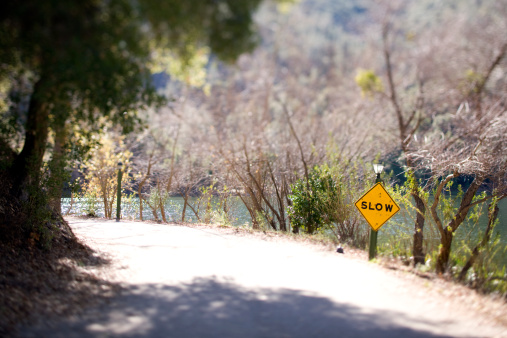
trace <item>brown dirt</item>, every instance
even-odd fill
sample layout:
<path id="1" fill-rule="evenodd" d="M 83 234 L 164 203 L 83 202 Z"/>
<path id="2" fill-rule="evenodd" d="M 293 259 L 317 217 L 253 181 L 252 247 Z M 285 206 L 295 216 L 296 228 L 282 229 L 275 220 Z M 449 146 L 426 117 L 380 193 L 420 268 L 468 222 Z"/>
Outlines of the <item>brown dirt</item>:
<path id="1" fill-rule="evenodd" d="M 0 243 L 0 336 L 8 336 L 14 334 L 15 329 L 18 324 L 40 320 L 57 316 L 67 316 L 79 313 L 86 306 L 106 301 L 118 291 L 119 287 L 107 281 L 107 270 L 108 260 L 98 256 L 93 250 L 82 244 L 76 239 L 62 237 L 54 239 L 50 251 L 39 248 L 33 239 L 28 239 L 26 243 L 8 244 Z"/>

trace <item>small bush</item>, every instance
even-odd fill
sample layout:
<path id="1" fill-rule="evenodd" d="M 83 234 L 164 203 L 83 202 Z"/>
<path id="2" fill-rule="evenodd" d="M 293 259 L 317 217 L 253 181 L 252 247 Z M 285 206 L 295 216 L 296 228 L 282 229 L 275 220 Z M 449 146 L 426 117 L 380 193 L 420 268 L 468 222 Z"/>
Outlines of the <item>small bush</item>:
<path id="1" fill-rule="evenodd" d="M 331 212 L 329 207 L 340 199 L 338 188 L 330 173 L 325 169 L 321 169 L 317 167 L 310 172 L 308 179 L 300 179 L 291 186 L 292 193 L 289 197 L 293 205 L 289 207 L 288 212 L 293 227 L 301 229 L 305 232 L 311 234 L 330 226 L 335 220 L 335 214 Z"/>

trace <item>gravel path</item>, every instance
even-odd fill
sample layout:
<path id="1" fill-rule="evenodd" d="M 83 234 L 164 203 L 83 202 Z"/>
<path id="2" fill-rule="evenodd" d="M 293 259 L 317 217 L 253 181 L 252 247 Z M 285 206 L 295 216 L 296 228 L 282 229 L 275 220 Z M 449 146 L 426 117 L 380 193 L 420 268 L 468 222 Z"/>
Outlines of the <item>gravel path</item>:
<path id="1" fill-rule="evenodd" d="M 81 316 L 22 329 L 20 335 L 24 337 L 294 337 L 507 337 L 507 328 L 499 322 L 506 313 L 500 303 L 496 314 L 486 315 L 475 304 L 477 295 L 448 290 L 447 283 L 441 284 L 402 272 L 389 270 L 363 260 L 350 258 L 351 254 L 346 251 L 344 255 L 281 237 L 271 238 L 257 234 L 238 233 L 233 229 L 185 226 L 70 218 L 70 224 L 77 236 L 87 245 L 112 259 L 113 263 L 107 270 L 108 278 L 122 285 L 124 289 L 110 304 L 88 310 Z"/>

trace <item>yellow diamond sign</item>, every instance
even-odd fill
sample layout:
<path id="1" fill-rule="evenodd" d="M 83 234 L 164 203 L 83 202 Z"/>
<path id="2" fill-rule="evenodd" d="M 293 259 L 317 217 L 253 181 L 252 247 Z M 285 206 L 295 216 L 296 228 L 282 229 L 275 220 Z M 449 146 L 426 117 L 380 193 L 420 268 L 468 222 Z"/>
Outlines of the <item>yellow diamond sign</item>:
<path id="1" fill-rule="evenodd" d="M 399 207 L 384 188 L 381 183 L 377 183 L 355 203 L 355 205 L 374 231 L 378 231 L 384 223 L 397 213 L 400 209 Z"/>

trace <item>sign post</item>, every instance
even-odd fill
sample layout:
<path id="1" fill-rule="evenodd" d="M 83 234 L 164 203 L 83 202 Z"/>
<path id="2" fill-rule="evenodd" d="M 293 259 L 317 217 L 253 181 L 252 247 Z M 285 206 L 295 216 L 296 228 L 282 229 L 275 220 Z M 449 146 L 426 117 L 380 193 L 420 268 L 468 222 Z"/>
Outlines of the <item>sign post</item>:
<path id="1" fill-rule="evenodd" d="M 377 243 L 378 231 L 376 231 L 371 228 L 370 229 L 370 235 L 369 254 L 369 260 L 371 260 L 375 258 L 377 253 Z"/>
<path id="2" fill-rule="evenodd" d="M 399 207 L 384 188 L 381 182 L 377 178 L 377 183 L 357 201 L 356 200 L 355 206 L 366 220 L 371 228 L 370 236 L 369 259 L 372 260 L 376 255 L 378 230 L 393 216 L 401 209 Z"/>
<path id="3" fill-rule="evenodd" d="M 122 163 L 120 162 L 118 162 L 117 166 L 118 170 L 117 185 L 117 205 L 116 218 L 116 222 L 118 222 L 120 221 L 121 211 L 121 191 L 122 171 Z"/>

